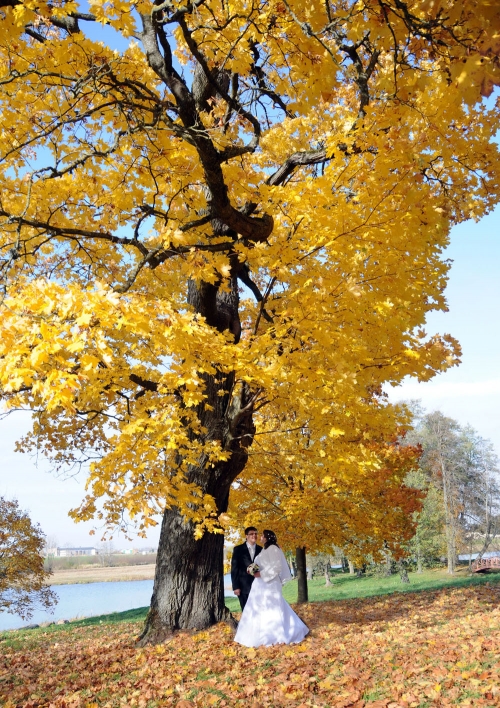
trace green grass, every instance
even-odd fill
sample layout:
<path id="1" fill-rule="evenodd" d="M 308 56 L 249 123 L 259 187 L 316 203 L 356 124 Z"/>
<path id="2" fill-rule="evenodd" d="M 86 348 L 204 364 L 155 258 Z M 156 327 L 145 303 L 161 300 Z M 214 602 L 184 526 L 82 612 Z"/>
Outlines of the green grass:
<path id="1" fill-rule="evenodd" d="M 442 570 L 431 570 L 421 574 L 409 573 L 410 584 L 403 584 L 397 574 L 386 578 L 372 575 L 358 577 L 336 572 L 333 577 L 331 586 L 325 586 L 324 578 L 314 578 L 308 582 L 310 602 L 331 601 L 370 597 L 402 592 L 413 592 L 430 591 L 445 587 L 460 587 L 488 583 L 500 583 L 500 573 L 495 573 L 480 575 L 465 575 L 465 571 L 460 571 L 452 577 Z M 0 644 L 6 646 L 15 644 L 15 638 L 28 633 L 34 637 L 41 632 L 47 633 L 71 631 L 79 627 L 114 624 L 124 622 L 144 621 L 149 607 L 144 607 L 121 612 L 119 612 L 73 621 L 65 625 L 57 625 L 31 630 L 20 630 L 0 633 Z M 293 580 L 284 586 L 283 595 L 288 602 L 293 603 L 297 601 L 297 582 Z M 240 612 L 240 606 L 236 597 L 228 597 L 225 605 L 233 612 Z"/>
<path id="2" fill-rule="evenodd" d="M 409 573 L 410 583 L 406 584 L 401 582 L 399 575 L 384 577 L 369 575 L 358 577 L 338 572 L 334 574 L 331 587 L 326 587 L 323 578 L 315 578 L 308 583 L 309 591 L 309 600 L 313 602 L 332 600 L 342 600 L 390 594 L 397 592 L 415 592 L 436 590 L 445 587 L 460 587 L 490 582 L 495 583 L 500 582 L 500 573 L 495 573 L 476 575 L 467 575 L 465 570 L 458 571 L 455 575 L 451 576 L 444 570 L 428 570 L 421 574 Z M 289 602 L 295 602 L 297 595 L 296 581 L 292 581 L 284 587 L 284 597 Z"/>
<path id="3" fill-rule="evenodd" d="M 322 576 L 308 581 L 309 601 L 314 602 L 343 600 L 390 594 L 398 592 L 411 592 L 430 591 L 445 587 L 460 587 L 491 582 L 500 582 L 500 573 L 495 573 L 480 575 L 466 575 L 464 570 L 460 570 L 456 575 L 451 576 L 442 570 L 429 570 L 421 574 L 409 573 L 410 583 L 406 584 L 401 582 L 399 575 L 393 575 L 387 578 L 373 575 L 358 577 L 338 572 L 334 574 L 331 586 L 327 587 Z M 286 600 L 291 603 L 297 602 L 297 581 L 291 581 L 284 586 L 283 593 Z M 229 597 L 226 601 L 226 606 L 233 612 L 240 611 L 238 599 Z"/>

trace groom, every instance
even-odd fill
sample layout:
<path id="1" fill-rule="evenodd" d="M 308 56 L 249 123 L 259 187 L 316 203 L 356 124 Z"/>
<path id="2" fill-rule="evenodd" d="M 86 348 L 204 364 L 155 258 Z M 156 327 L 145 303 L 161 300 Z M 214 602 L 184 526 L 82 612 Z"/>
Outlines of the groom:
<path id="1" fill-rule="evenodd" d="M 263 548 L 257 544 L 257 529 L 254 527 L 247 527 L 245 531 L 246 542 L 242 544 L 234 547 L 233 552 L 231 566 L 231 576 L 233 591 L 239 600 L 242 611 L 248 599 L 254 577 L 247 573 L 247 568 L 255 559 Z"/>

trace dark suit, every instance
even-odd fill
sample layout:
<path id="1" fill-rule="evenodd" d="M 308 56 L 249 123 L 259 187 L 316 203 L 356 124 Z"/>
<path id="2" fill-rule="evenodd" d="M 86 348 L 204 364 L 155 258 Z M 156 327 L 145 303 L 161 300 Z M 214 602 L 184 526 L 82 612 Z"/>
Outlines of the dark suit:
<path id="1" fill-rule="evenodd" d="M 254 578 L 247 571 L 247 567 L 253 562 L 246 542 L 233 548 L 233 552 L 231 566 L 231 578 L 233 591 L 240 589 L 240 594 L 238 597 L 242 611 L 247 601 Z M 263 548 L 256 544 L 255 549 L 254 563 L 256 560 L 258 555 Z"/>

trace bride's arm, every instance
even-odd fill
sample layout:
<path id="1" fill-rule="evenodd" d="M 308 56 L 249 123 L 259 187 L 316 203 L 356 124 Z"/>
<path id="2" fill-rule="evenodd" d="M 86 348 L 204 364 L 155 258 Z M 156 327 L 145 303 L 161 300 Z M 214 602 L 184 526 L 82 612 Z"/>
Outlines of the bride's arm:
<path id="1" fill-rule="evenodd" d="M 281 569 L 281 559 L 279 549 L 275 546 L 271 546 L 260 554 L 259 555 L 256 560 L 256 561 L 260 569 L 260 576 L 265 583 L 270 582 L 278 576 L 279 576 Z"/>

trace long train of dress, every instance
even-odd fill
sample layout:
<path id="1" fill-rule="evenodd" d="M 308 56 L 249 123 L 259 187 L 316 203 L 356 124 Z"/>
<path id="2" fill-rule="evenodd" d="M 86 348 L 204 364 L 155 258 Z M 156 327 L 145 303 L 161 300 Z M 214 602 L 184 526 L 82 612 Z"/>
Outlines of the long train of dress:
<path id="1" fill-rule="evenodd" d="M 236 642 L 248 647 L 269 646 L 276 644 L 286 644 L 297 643 L 303 640 L 309 630 L 282 596 L 282 583 L 291 578 L 287 562 L 282 551 L 276 545 L 271 545 L 260 553 L 256 560 L 261 576 L 254 579 L 247 603 L 241 617 L 235 637 Z"/>

